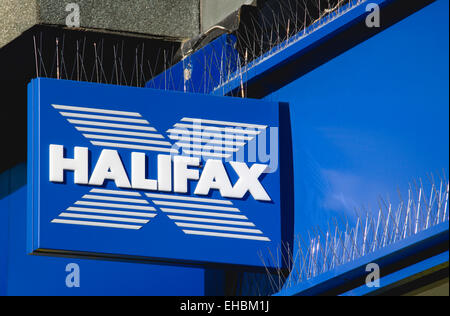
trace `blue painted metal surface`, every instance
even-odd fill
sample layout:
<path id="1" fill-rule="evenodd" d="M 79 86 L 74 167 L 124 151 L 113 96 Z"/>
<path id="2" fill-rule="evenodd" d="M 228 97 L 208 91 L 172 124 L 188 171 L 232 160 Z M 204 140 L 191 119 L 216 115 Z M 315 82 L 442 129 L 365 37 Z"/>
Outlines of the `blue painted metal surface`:
<path id="1" fill-rule="evenodd" d="M 332 21 L 313 31 L 305 37 L 300 37 L 296 40 L 292 38 L 290 42 L 284 42 L 251 63 L 245 67 L 245 77 L 246 84 L 251 84 L 254 80 L 267 75 L 273 70 L 293 59 L 305 54 L 345 29 L 361 21 L 367 14 L 365 5 L 359 5 Z M 237 72 L 231 79 L 213 91 L 212 94 L 221 95 L 226 94 L 239 88 L 241 84 L 241 76 Z M 370 2 L 381 6 L 393 0 L 376 0 Z M 283 78 L 278 79 L 283 81 Z"/>
<path id="2" fill-rule="evenodd" d="M 427 259 L 418 263 L 412 265 L 388 275 L 379 279 L 380 287 L 369 287 L 364 285 L 353 290 L 346 292 L 340 296 L 360 296 L 367 295 L 383 288 L 390 286 L 396 283 L 406 279 L 414 276 L 423 272 L 437 267 L 443 264 L 448 263 L 449 259 L 449 252 L 447 251 L 445 252 Z"/>
<path id="3" fill-rule="evenodd" d="M 4 198 L 0 199 L 0 209 L 2 213 L 6 212 L 9 217 L 9 236 L 7 246 L 9 250 L 6 258 L 8 266 L 7 273 L 2 272 L 1 276 L 7 275 L 6 279 L 1 279 L 2 293 L 12 296 L 19 295 L 55 295 L 59 296 L 98 295 L 205 295 L 204 283 L 205 279 L 204 269 L 183 267 L 163 266 L 122 262 L 90 260 L 71 258 L 32 256 L 27 253 L 26 244 L 26 212 L 27 190 L 26 186 L 21 186 Z M 77 263 L 80 268 L 80 288 L 67 288 L 66 283 L 66 266 L 71 263 Z M 20 170 L 16 170 L 10 177 L 26 181 L 26 166 Z"/>
<path id="4" fill-rule="evenodd" d="M 334 216 L 340 221 L 347 219 L 355 224 L 357 215 L 364 217 L 366 212 L 375 217 L 379 208 L 380 196 L 396 205 L 400 203 L 398 191 L 406 198 L 410 181 L 422 180 L 428 184 L 432 172 L 435 179 L 446 176 L 448 180 L 449 142 L 449 84 L 448 1 L 437 1 L 427 7 L 266 97 L 267 100 L 284 100 L 290 102 L 293 131 L 295 194 L 296 201 L 295 222 L 295 232 L 307 237 L 307 230 L 320 226 L 323 231 L 327 230 L 327 224 Z"/>
<path id="5" fill-rule="evenodd" d="M 45 79 L 38 79 L 31 82 L 29 111 L 32 115 L 29 127 L 29 203 L 30 252 L 60 251 L 114 257 L 145 259 L 187 263 L 228 264 L 263 267 L 258 251 L 269 248 L 274 253 L 282 241 L 282 232 L 280 186 L 282 182 L 278 166 L 271 172 L 255 178 L 234 168 L 235 161 L 250 169 L 270 166 L 259 153 L 252 159 L 250 140 L 234 147 L 222 147 L 233 150 L 224 155 L 201 144 L 198 152 L 204 161 L 203 165 L 188 167 L 197 172 L 197 178 L 190 180 L 184 193 L 176 189 L 179 176 L 176 163 L 177 158 L 192 158 L 184 145 L 197 144 L 192 137 L 187 143 L 172 139 L 178 132 L 199 133 L 210 131 L 211 137 L 202 136 L 208 143 L 228 136 L 232 139 L 252 139 L 249 135 L 259 135 L 279 126 L 279 104 L 254 100 L 207 96 L 138 88 L 132 88 Z M 74 147 L 83 147 L 90 151 L 89 184 L 75 184 L 74 172 L 67 171 L 62 183 L 49 179 L 50 147 L 54 145 L 65 146 L 65 158 L 74 159 Z M 92 180 L 102 157 L 108 151 L 120 156 L 125 172 L 122 186 L 109 175 L 105 183 L 93 184 Z M 139 167 L 130 159 L 134 153 L 143 153 L 148 161 L 140 172 L 149 179 L 158 179 L 160 187 L 149 188 L 136 187 L 132 174 Z M 214 176 L 212 188 L 203 194 L 196 191 L 207 174 Z M 223 181 L 231 181 L 233 189 L 243 184 L 243 197 L 230 195 Z M 159 140 L 127 135 L 135 132 L 152 129 L 153 135 L 160 135 Z M 163 173 L 157 160 L 164 157 L 170 159 L 173 153 L 173 166 Z M 209 164 L 218 162 L 228 176 L 226 180 Z M 268 195 L 266 200 L 256 197 L 257 183 Z M 278 160 L 278 135 L 274 135 L 276 152 L 272 152 L 273 158 Z M 202 127 L 193 124 L 186 118 L 203 119 Z M 214 131 L 231 125 L 229 134 Z M 163 180 L 173 182 L 168 188 L 161 188 Z M 254 138 L 255 146 L 260 144 L 260 138 Z M 110 170 L 117 175 L 120 169 Z M 110 157 L 106 163 L 113 164 Z"/>
<path id="6" fill-rule="evenodd" d="M 365 19 L 367 15 L 366 3 L 353 7 L 346 3 L 340 10 L 342 15 L 330 14 L 329 20 L 325 20 L 320 26 L 313 25 L 306 30 L 288 39 L 261 56 L 246 64 L 246 56 L 240 56 L 235 48 L 236 40 L 235 35 L 223 35 L 203 48 L 192 54 L 148 82 L 146 86 L 151 88 L 189 92 L 195 92 L 222 96 L 250 85 L 256 80 L 269 75 L 276 69 L 306 54 L 326 41 Z M 374 0 L 369 3 L 384 7 L 394 0 Z M 276 82 L 285 82 L 285 78 L 278 77 Z M 266 88 L 270 92 L 270 87 Z"/>
<path id="7" fill-rule="evenodd" d="M 296 201 L 302 201 L 296 205 L 296 232 L 300 233 L 314 226 L 324 224 L 334 216 L 356 219 L 354 209 L 368 206 L 376 210 L 378 194 L 396 200 L 396 188 L 406 192 L 408 181 L 422 177 L 431 172 L 448 174 L 448 103 L 448 1 L 439 0 L 412 16 L 268 96 L 267 100 L 290 101 L 294 150 L 294 176 Z M 62 275 L 55 276 L 55 271 L 62 271 L 68 259 L 32 257 L 26 255 L 23 222 L 25 218 L 24 209 L 25 191 L 21 190 L 6 198 L 0 200 L 0 210 L 12 210 L 11 238 L 15 240 L 9 261 L 13 263 L 8 273 L 10 294 L 37 293 L 69 294 L 74 292 L 63 287 Z M 128 293 L 164 294 L 165 290 L 173 294 L 173 289 L 190 294 L 203 293 L 199 281 L 203 274 L 198 270 L 178 269 L 171 278 L 167 273 L 162 284 L 152 283 L 153 273 L 164 273 L 168 271 L 136 265 L 101 262 L 94 262 L 89 270 L 89 283 L 79 291 L 84 294 L 123 293 L 116 283 L 111 281 L 109 274 L 125 274 L 132 279 L 145 276 L 143 282 L 127 283 L 122 289 L 134 288 Z M 250 80 L 264 76 L 266 72 L 317 41 L 325 41 L 354 13 L 325 27 L 297 44 L 297 49 L 287 50 L 261 64 L 244 77 Z M 95 277 L 105 270 L 104 286 L 100 286 L 101 278 Z M 239 86 L 239 79 L 230 83 L 229 91 Z M 355 13 L 354 18 L 362 18 L 365 14 L 360 7 L 359 15 Z M 160 285 L 173 281 L 171 290 Z M 176 90 L 184 91 L 181 80 Z M 222 87 L 217 93 L 221 94 L 228 91 Z M 181 287 L 185 282 L 189 282 L 189 286 Z M 84 265 L 91 261 L 79 261 Z"/>
<path id="8" fill-rule="evenodd" d="M 0 174 L 0 296 L 6 295 L 7 283 L 7 273 L 8 255 L 7 255 L 9 251 L 8 247 L 9 231 L 9 218 L 8 205 L 2 201 L 4 197 L 10 194 L 11 188 L 10 184 L 11 172 L 10 170 Z"/>
<path id="9" fill-rule="evenodd" d="M 398 191 L 406 198 L 409 183 L 420 178 L 428 184 L 428 174 L 433 173 L 436 179 L 448 174 L 449 145 L 449 55 L 447 1 L 438 1 L 311 72 L 265 98 L 270 101 L 278 100 L 290 102 L 294 155 L 294 183 L 296 202 L 296 232 L 304 233 L 310 228 L 325 224 L 333 217 L 355 220 L 357 211 L 362 217 L 366 211 L 375 215 L 379 208 L 380 196 L 398 206 Z M 429 25 L 427 30 L 421 25 Z"/>
<path id="10" fill-rule="evenodd" d="M 377 263 L 383 272 L 383 268 L 410 256 L 430 248 L 444 242 L 448 239 L 449 229 L 448 222 L 439 225 L 409 238 L 388 246 L 371 254 L 344 265 L 340 266 L 333 270 L 295 286 L 283 290 L 276 294 L 276 296 L 310 296 L 319 295 L 340 286 L 344 285 L 351 280 L 355 280 L 363 277 L 367 275 L 366 266 L 371 263 Z"/>
<path id="11" fill-rule="evenodd" d="M 214 89 L 230 79 L 226 76 L 240 69 L 240 58 L 235 48 L 236 42 L 236 38 L 232 35 L 223 35 L 195 53 L 185 57 L 182 61 L 173 66 L 147 82 L 146 87 L 156 89 L 178 91 L 210 94 Z"/>

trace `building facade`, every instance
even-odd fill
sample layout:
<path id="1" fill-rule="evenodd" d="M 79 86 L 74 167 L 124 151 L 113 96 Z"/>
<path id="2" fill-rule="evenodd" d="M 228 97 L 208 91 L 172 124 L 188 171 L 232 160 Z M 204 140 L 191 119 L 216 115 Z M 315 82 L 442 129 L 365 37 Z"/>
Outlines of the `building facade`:
<path id="1" fill-rule="evenodd" d="M 1 128 L 4 139 L 0 168 L 0 295 L 357 295 L 448 295 L 448 103 L 448 1 L 375 0 L 371 1 L 232 1 L 226 5 L 212 1 L 141 1 L 105 3 L 83 0 L 71 7 L 63 1 L 4 1 L 6 5 L 0 11 L 2 27 L 0 38 L 0 88 L 6 102 L 3 107 Z M 27 151 L 27 84 L 36 77 L 168 91 L 288 103 L 290 139 L 284 139 L 292 148 L 291 165 L 291 185 L 282 191 L 292 190 L 294 211 L 289 221 L 294 227 L 289 245 L 279 244 L 281 258 L 274 259 L 261 248 L 266 265 L 275 268 L 270 271 L 255 271 L 237 266 L 210 266 L 117 260 L 65 255 L 31 255 L 27 248 Z M 69 288 L 66 281 L 74 263 L 79 268 L 81 284 Z"/>

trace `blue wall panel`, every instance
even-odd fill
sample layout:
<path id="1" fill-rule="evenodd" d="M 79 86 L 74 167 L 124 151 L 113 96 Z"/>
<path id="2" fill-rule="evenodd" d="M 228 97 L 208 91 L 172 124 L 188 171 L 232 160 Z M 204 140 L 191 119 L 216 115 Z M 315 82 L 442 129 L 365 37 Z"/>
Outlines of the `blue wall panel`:
<path id="1" fill-rule="evenodd" d="M 427 7 L 268 96 L 266 100 L 290 102 L 291 116 L 293 134 L 296 217 L 296 233 L 303 232 L 317 225 L 324 224 L 333 216 L 355 218 L 355 209 L 359 210 L 363 207 L 377 211 L 378 197 L 390 198 L 395 202 L 398 188 L 406 195 L 408 182 L 422 177 L 426 181 L 427 174 L 433 172 L 436 178 L 448 173 L 449 151 L 449 82 L 448 1 L 440 0 Z"/>
<path id="2" fill-rule="evenodd" d="M 409 181 L 425 177 L 430 172 L 448 175 L 449 151 L 449 81 L 448 0 L 439 0 L 429 6 L 293 82 L 267 97 L 271 101 L 290 102 L 293 137 L 296 215 L 295 222 L 297 234 L 326 221 L 332 216 L 344 216 L 354 220 L 355 210 L 364 206 L 376 210 L 378 195 L 395 200 L 397 187 L 405 194 Z M 8 212 L 10 213 L 10 240 L 9 271 L 4 256 L 0 256 L 0 295 L 5 294 L 5 277 L 8 270 L 8 294 L 56 294 L 61 295 L 83 294 L 144 294 L 203 295 L 204 272 L 200 269 L 181 268 L 112 262 L 26 256 L 25 245 L 26 188 L 24 186 L 5 198 L 0 189 L 0 253 L 4 254 L 7 248 Z M 65 265 L 71 262 L 79 263 L 81 268 L 81 289 L 68 289 L 65 285 Z"/>
<path id="3" fill-rule="evenodd" d="M 2 255 L 0 262 L 0 294 L 15 295 L 177 295 L 204 295 L 204 269 L 142 264 L 135 264 L 123 262 L 105 261 L 35 256 L 26 255 L 26 208 L 27 194 L 26 185 L 19 186 L 26 180 L 26 166 L 22 165 L 11 170 L 11 182 L 8 186 L 11 194 L 0 199 L 0 217 L 1 221 L 0 248 Z M 80 268 L 80 288 L 68 288 L 65 281 L 68 274 L 65 270 L 68 263 L 77 263 Z M 9 249 L 8 256 L 3 256 L 6 246 L 4 233 L 8 227 L 10 225 L 9 238 Z M 4 259 L 8 259 L 7 288 L 5 280 L 6 263 Z M 8 211 L 10 216 L 8 226 L 7 215 Z"/>

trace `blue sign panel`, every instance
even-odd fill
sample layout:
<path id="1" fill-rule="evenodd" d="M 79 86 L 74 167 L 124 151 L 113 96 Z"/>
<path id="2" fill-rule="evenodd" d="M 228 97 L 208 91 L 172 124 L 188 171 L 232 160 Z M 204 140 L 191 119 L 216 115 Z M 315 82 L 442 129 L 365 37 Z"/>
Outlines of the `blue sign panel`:
<path id="1" fill-rule="evenodd" d="M 279 251 L 286 240 L 288 215 L 292 208 L 291 197 L 285 194 L 292 189 L 281 190 L 282 185 L 290 185 L 288 180 L 282 182 L 282 174 L 291 175 L 288 158 L 280 148 L 288 148 L 289 141 L 280 128 L 280 109 L 283 105 L 263 101 L 192 94 L 49 79 L 35 79 L 29 85 L 28 233 L 29 253 L 48 253 L 202 264 L 231 264 L 259 267 L 263 265 L 260 256 Z"/>

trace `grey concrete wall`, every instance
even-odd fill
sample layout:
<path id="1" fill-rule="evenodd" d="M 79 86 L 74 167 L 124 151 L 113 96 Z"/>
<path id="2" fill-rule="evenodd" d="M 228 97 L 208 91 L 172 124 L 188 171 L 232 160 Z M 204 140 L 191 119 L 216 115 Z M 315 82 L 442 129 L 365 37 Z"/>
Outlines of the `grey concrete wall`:
<path id="1" fill-rule="evenodd" d="M 178 39 L 186 39 L 199 34 L 200 30 L 200 7 L 199 0 L 0 0 L 0 48 L 34 25 L 39 24 L 47 24 L 65 26 L 67 17 L 69 13 L 65 11 L 67 3 L 77 3 L 80 8 L 80 26 L 83 28 L 144 34 L 167 37 Z"/>
<path id="2" fill-rule="evenodd" d="M 80 28 L 142 34 L 166 37 L 181 41 L 195 36 L 221 21 L 244 4 L 250 4 L 255 0 L 0 0 L 0 48 L 17 37 L 31 27 L 37 24 L 44 24 L 66 26 L 66 17 L 70 14 L 65 10 L 68 3 L 77 3 L 80 8 Z"/>
<path id="3" fill-rule="evenodd" d="M 188 38 L 197 35 L 199 31 L 199 0 L 72 0 L 68 1 L 54 0 L 38 0 L 39 4 L 39 15 L 41 23 L 55 24 L 64 25 L 68 13 L 64 11 L 67 3 L 71 2 L 79 4 L 80 8 L 81 26 L 86 28 L 103 29 L 163 36 L 182 38 Z"/>
<path id="4" fill-rule="evenodd" d="M 204 32 L 214 25 L 226 18 L 228 15 L 237 10 L 244 4 L 252 4 L 255 0 L 200 0 L 201 12 L 201 31 Z"/>
<path id="5" fill-rule="evenodd" d="M 38 18 L 37 4 L 36 0 L 0 0 L 0 48 L 7 44 L 29 28 L 36 24 Z"/>

